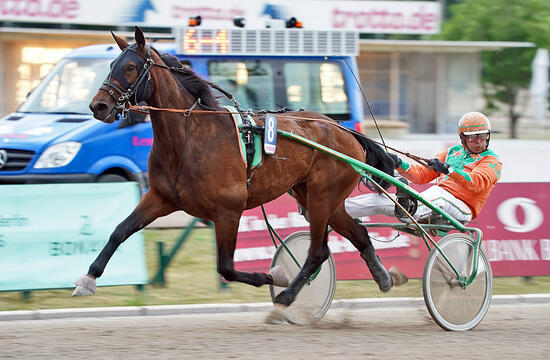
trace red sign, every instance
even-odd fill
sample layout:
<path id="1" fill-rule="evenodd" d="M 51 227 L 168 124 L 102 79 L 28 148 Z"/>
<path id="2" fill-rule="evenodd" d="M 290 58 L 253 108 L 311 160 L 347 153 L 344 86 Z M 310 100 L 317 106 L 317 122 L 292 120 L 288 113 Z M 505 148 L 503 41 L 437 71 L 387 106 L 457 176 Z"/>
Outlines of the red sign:
<path id="1" fill-rule="evenodd" d="M 545 215 L 550 217 L 550 183 L 500 183 L 495 187 L 479 217 L 468 225 L 482 229 L 484 236 L 482 247 L 491 264 L 493 276 L 527 276 L 550 275 L 550 224 L 544 221 Z M 369 232 L 377 252 L 387 269 L 394 264 L 410 278 L 421 278 L 428 251 L 423 239 L 388 228 L 371 228 Z M 236 268 L 245 271 L 267 271 L 275 249 L 262 216 L 261 210 L 257 208 L 244 213 L 240 223 L 235 262 Z M 329 246 L 335 259 L 338 279 L 368 279 L 372 278 L 365 264 L 352 244 L 335 232 L 330 232 L 329 237 Z M 287 194 L 274 201 L 269 203 L 265 207 L 270 223 L 283 238 L 296 231 L 308 229 L 308 222 L 298 213 L 296 202 Z M 362 219 L 368 222 L 395 222 L 395 219 L 382 216 L 375 216 Z M 360 193 L 355 191 L 354 196 Z"/>

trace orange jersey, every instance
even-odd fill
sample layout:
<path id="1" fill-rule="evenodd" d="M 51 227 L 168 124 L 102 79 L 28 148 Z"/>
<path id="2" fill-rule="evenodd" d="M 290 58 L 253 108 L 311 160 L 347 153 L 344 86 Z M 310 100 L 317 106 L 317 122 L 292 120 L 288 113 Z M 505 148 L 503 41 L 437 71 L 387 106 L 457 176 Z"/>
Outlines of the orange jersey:
<path id="1" fill-rule="evenodd" d="M 462 145 L 457 145 L 435 155 L 438 159 L 449 164 L 453 171 L 450 175 L 439 174 L 431 168 L 418 165 L 412 165 L 402 160 L 402 165 L 397 170 L 403 175 L 411 181 L 418 184 L 424 184 L 436 179 L 436 184 L 467 204 L 472 211 L 472 218 L 476 218 L 480 212 L 490 193 L 500 178 L 501 174 L 502 163 L 496 154 L 489 149 L 484 152 L 479 154 L 470 154 L 464 149 Z"/>

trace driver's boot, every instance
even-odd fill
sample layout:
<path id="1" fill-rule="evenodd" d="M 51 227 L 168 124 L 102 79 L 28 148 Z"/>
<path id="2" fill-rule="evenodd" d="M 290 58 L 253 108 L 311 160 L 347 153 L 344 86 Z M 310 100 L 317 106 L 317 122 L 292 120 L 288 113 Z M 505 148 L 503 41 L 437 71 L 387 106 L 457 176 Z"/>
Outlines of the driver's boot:
<path id="1" fill-rule="evenodd" d="M 418 203 L 417 199 L 408 194 L 405 190 L 402 189 L 398 186 L 396 186 L 397 191 L 396 192 L 396 199 L 399 204 L 412 216 L 413 216 L 417 209 Z M 410 218 L 396 205 L 395 207 L 394 214 L 396 218 L 403 222 L 411 222 Z M 397 179 L 407 185 L 409 184 L 408 180 L 404 177 L 400 177 Z"/>

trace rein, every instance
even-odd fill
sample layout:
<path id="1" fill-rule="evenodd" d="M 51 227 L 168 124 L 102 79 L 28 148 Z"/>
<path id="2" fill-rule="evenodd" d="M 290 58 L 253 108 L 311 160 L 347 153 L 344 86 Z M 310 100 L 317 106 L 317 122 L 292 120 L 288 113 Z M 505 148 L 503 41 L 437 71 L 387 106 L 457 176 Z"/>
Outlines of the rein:
<path id="1" fill-rule="evenodd" d="M 152 111 L 161 111 L 175 113 L 183 113 L 185 117 L 189 117 L 192 113 L 199 114 L 226 114 L 229 112 L 211 109 L 201 103 L 201 99 L 199 97 L 192 106 L 186 109 L 160 108 L 146 105 L 146 106 L 131 105 L 130 100 L 133 95 L 135 105 L 141 100 L 136 98 L 141 86 L 145 80 L 145 90 L 142 92 L 149 93 L 151 90 L 151 70 L 154 65 L 172 72 L 184 73 L 184 69 L 174 66 L 170 66 L 160 63 L 155 63 L 151 55 L 151 48 L 147 45 L 147 56 L 143 56 L 134 49 L 130 47 L 123 50 L 123 52 L 131 51 L 144 60 L 142 68 L 136 80 L 132 83 L 128 85 L 126 91 L 117 86 L 111 81 L 112 75 L 112 69 L 108 76 L 101 88 L 109 93 L 117 103 L 115 108 L 121 110 L 122 118 L 126 119 L 129 111 L 146 114 Z M 233 102 L 237 112 L 231 114 L 241 114 L 256 115 L 250 110 L 246 111 L 242 111 L 239 104 L 233 95 L 212 82 L 207 82 L 209 86 L 217 90 Z M 389 149 L 405 156 L 415 161 L 424 166 L 429 167 L 427 163 L 427 159 L 387 146 L 382 137 L 382 143 L 371 139 L 370 140 L 379 145 L 383 146 L 386 150 Z M 279 114 L 279 116 L 298 120 L 319 121 L 326 122 L 337 126 L 346 131 L 351 132 L 351 130 L 335 122 L 321 119 L 315 119 Z M 197 105 L 200 105 L 208 109 L 196 109 Z M 120 56 L 114 61 L 119 62 Z M 118 98 L 115 93 L 112 88 L 118 93 Z M 378 124 L 375 124 L 379 132 Z M 374 117 L 371 110 L 371 115 Z M 160 57 L 162 61 L 162 55 Z"/>
<path id="2" fill-rule="evenodd" d="M 162 111 L 174 113 L 184 113 L 184 116 L 189 117 L 192 113 L 199 114 L 240 114 L 240 112 L 236 112 L 213 110 L 206 110 L 194 109 L 198 103 L 200 105 L 200 97 L 190 108 L 186 109 L 162 108 L 155 107 L 146 105 L 142 106 L 135 106 L 133 105 L 128 108 L 129 111 L 145 114 L 147 114 L 151 111 Z M 373 142 L 386 148 L 403 155 L 415 161 L 424 166 L 429 167 L 427 163 L 428 159 L 406 152 L 397 149 L 372 139 L 369 139 Z M 339 124 L 331 121 L 321 119 L 314 119 L 305 117 L 293 116 L 283 114 L 279 114 L 278 116 L 297 120 L 320 121 L 335 125 L 347 131 L 350 130 Z M 254 113 L 250 110 L 246 113 L 253 115 Z"/>
<path id="3" fill-rule="evenodd" d="M 364 99 L 366 103 L 370 114 L 372 118 L 380 137 L 381 142 L 376 141 L 372 139 L 371 140 L 379 145 L 383 146 L 386 150 L 389 149 L 401 154 L 413 160 L 426 167 L 431 168 L 428 164 L 428 159 L 424 158 L 405 152 L 396 149 L 386 145 L 377 121 L 369 101 L 362 86 L 355 73 L 353 69 L 346 59 L 344 59 L 347 66 L 351 72 L 357 85 L 359 88 Z"/>

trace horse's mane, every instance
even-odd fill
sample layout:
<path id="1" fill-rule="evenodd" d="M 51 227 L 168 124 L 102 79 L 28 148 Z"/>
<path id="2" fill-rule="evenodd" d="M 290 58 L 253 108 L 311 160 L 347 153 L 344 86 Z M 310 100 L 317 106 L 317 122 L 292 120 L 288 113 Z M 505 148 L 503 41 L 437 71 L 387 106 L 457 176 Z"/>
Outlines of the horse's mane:
<path id="1" fill-rule="evenodd" d="M 180 86 L 196 98 L 200 98 L 201 104 L 213 108 L 218 108 L 219 105 L 208 83 L 197 75 L 190 69 L 184 66 L 180 62 L 177 58 L 167 53 L 162 54 L 157 50 L 152 47 L 151 48 L 161 59 L 167 66 L 178 68 L 178 71 L 171 71 L 172 74 Z"/>

